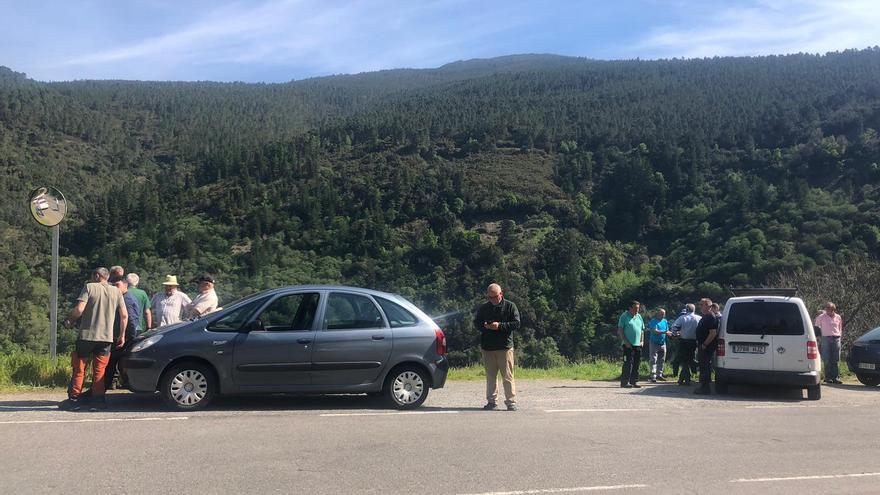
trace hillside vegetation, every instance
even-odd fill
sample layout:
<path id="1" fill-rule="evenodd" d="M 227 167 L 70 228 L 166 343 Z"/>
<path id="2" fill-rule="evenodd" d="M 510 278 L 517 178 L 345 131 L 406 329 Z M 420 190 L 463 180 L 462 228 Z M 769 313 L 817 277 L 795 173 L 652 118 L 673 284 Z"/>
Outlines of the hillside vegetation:
<path id="1" fill-rule="evenodd" d="M 545 366 L 616 353 L 613 323 L 632 297 L 674 311 L 701 295 L 724 301 L 728 285 L 760 285 L 786 272 L 820 270 L 874 260 L 880 250 L 880 48 L 829 54 L 657 61 L 602 61 L 534 54 L 460 62 L 429 70 L 398 70 L 270 84 L 97 81 L 42 83 L 0 67 L 0 349 L 46 349 L 50 233 L 30 219 L 25 204 L 30 189 L 51 184 L 65 192 L 73 208 L 62 227 L 61 312 L 66 311 L 93 266 L 119 264 L 142 275 L 142 288 L 155 291 L 166 273 L 190 280 L 203 271 L 216 275 L 221 302 L 272 286 L 305 283 L 341 283 L 402 293 L 433 314 L 461 311 L 463 322 L 449 328 L 450 347 L 457 365 L 475 360 L 474 333 L 467 323 L 487 284 L 497 280 L 520 307 L 525 324 L 518 341 L 526 365 Z"/>

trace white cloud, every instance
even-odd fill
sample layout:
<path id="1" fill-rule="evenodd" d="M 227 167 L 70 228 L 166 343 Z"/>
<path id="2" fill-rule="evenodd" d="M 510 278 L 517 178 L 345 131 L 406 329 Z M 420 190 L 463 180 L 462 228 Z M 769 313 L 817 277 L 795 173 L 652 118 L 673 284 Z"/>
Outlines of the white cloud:
<path id="1" fill-rule="evenodd" d="M 653 29 L 649 35 L 630 48 L 630 52 L 641 54 L 650 53 L 649 57 L 706 57 L 711 56 L 780 54 L 804 52 L 811 53 L 822 53 L 852 48 L 863 48 L 880 44 L 880 9 L 876 0 L 758 0 L 721 9 L 713 14 L 702 13 L 700 17 L 686 19 L 691 26 L 664 26 Z"/>

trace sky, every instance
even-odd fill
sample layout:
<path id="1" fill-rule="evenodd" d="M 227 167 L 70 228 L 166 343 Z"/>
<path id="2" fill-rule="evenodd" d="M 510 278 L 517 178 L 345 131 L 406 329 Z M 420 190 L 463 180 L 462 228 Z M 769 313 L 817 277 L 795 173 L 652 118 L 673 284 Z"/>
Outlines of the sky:
<path id="1" fill-rule="evenodd" d="M 549 53 L 598 59 L 635 59 L 686 58 L 829 52 L 880 45 L 880 0 L 581 0 L 252 0 L 248 1 L 210 0 L 0 0 L 0 65 L 42 81 L 85 79 L 195 80 L 262 82 L 283 82 L 319 76 L 400 68 L 434 68 L 454 61 L 526 53 Z"/>

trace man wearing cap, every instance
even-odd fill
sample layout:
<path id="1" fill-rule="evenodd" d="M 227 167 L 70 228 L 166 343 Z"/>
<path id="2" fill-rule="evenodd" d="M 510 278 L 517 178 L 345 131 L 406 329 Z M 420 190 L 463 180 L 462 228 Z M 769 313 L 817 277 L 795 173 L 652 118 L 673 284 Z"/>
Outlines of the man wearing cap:
<path id="1" fill-rule="evenodd" d="M 73 309 L 63 323 L 66 328 L 72 328 L 77 320 L 80 320 L 74 350 L 71 355 L 72 375 L 68 390 L 68 399 L 58 404 L 61 410 L 79 411 L 83 405 L 81 401 L 82 390 L 86 369 L 91 358 L 93 374 L 91 398 L 99 404 L 103 402 L 104 394 L 104 376 L 113 343 L 113 330 L 114 316 L 118 315 L 122 332 L 116 342 L 116 347 L 122 347 L 125 343 L 125 329 L 128 319 L 128 314 L 121 292 L 116 288 L 108 284 L 109 272 L 105 267 L 99 267 L 93 271 L 91 279 L 82 290 Z"/>
<path id="2" fill-rule="evenodd" d="M 167 275 L 163 284 L 165 291 L 162 293 L 156 293 L 151 300 L 151 304 L 153 316 L 153 324 L 160 327 L 180 322 L 187 314 L 187 308 L 192 302 L 189 296 L 178 290 L 178 286 L 177 277 L 173 275 Z"/>
<path id="3" fill-rule="evenodd" d="M 214 279 L 209 274 L 204 274 L 197 280 L 200 293 L 198 295 L 189 306 L 188 311 L 188 318 L 194 318 L 202 316 L 216 310 L 218 306 L 218 299 L 214 287 Z"/>

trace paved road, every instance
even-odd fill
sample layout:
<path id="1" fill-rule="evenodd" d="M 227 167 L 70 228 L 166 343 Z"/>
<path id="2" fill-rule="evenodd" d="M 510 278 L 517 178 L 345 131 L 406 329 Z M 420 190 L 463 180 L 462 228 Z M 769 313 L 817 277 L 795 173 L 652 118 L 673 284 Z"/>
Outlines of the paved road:
<path id="1" fill-rule="evenodd" d="M 304 494 L 385 493 L 441 494 L 536 493 L 730 493 L 739 494 L 880 493 L 880 389 L 851 385 L 824 388 L 821 402 L 805 401 L 797 391 L 732 388 L 730 397 L 699 397 L 674 384 L 660 384 L 636 390 L 621 389 L 609 382 L 525 381 L 519 384 L 521 410 L 482 412 L 482 382 L 452 382 L 443 390 L 432 391 L 426 406 L 415 413 L 399 413 L 383 409 L 381 402 L 361 396 L 311 397 L 223 398 L 209 411 L 183 414 L 165 411 L 158 398 L 111 391 L 111 411 L 99 413 L 68 413 L 55 410 L 58 394 L 0 395 L 0 493 L 300 493 Z"/>

